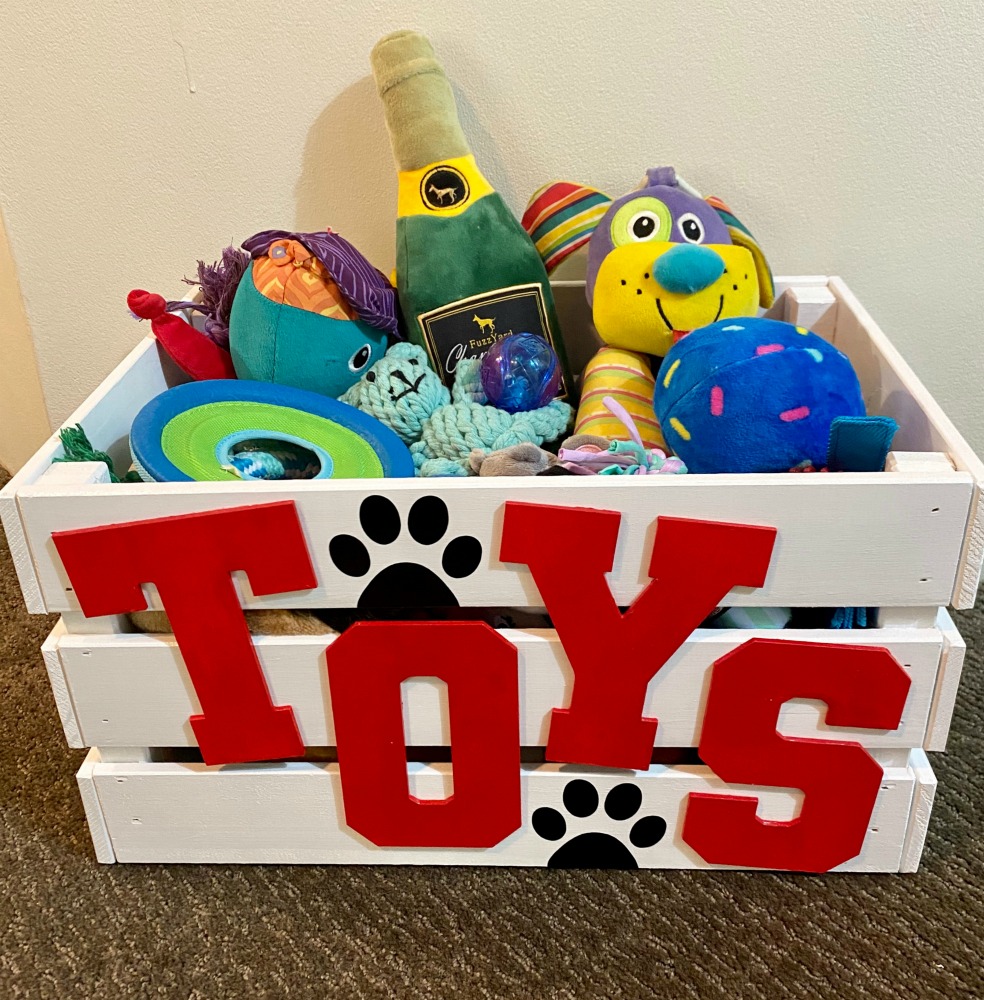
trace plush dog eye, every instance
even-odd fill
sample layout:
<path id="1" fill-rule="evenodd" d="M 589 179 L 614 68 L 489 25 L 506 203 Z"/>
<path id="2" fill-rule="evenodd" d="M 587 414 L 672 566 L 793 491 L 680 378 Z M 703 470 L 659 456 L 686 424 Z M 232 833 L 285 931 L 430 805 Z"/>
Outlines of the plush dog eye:
<path id="1" fill-rule="evenodd" d="M 610 229 L 612 241 L 615 246 L 621 246 L 629 243 L 668 240 L 671 231 L 672 219 L 668 208 L 661 200 L 648 196 L 644 196 L 632 199 L 620 207 L 613 217 Z"/>
<path id="2" fill-rule="evenodd" d="M 376 380 L 376 375 L 374 371 L 370 371 L 366 374 L 365 378 L 367 382 L 372 383 Z"/>
<path id="3" fill-rule="evenodd" d="M 362 370 L 368 363 L 371 357 L 371 350 L 369 346 L 365 345 L 355 352 L 348 362 L 348 366 L 352 372 L 357 372 Z"/>
<path id="4" fill-rule="evenodd" d="M 686 213 L 680 217 L 677 223 L 677 227 L 684 240 L 693 243 L 701 243 L 704 238 L 704 229 L 702 224 L 698 217 L 692 213 Z"/>
<path id="5" fill-rule="evenodd" d="M 631 219 L 628 229 L 632 238 L 638 241 L 646 241 L 652 239 L 659 229 L 659 221 L 653 212 L 644 211 L 639 213 Z"/>

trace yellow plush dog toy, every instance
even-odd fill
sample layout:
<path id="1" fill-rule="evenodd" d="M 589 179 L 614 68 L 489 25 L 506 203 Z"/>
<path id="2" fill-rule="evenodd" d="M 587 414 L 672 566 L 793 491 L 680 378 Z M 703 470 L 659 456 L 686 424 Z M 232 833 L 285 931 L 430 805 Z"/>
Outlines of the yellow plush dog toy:
<path id="1" fill-rule="evenodd" d="M 718 198 L 702 198 L 679 180 L 672 168 L 650 169 L 642 187 L 614 201 L 590 189 L 566 183 L 551 184 L 534 194 L 523 221 L 550 270 L 581 245 L 588 243 L 586 292 L 597 332 L 605 345 L 586 365 L 575 431 L 614 439 L 625 438 L 625 427 L 610 414 L 602 401 L 611 395 L 634 417 L 646 447 L 666 447 L 652 405 L 654 386 L 652 358 L 661 359 L 675 342 L 692 330 L 725 318 L 751 315 L 773 303 L 774 291 L 770 269 L 754 237 Z"/>

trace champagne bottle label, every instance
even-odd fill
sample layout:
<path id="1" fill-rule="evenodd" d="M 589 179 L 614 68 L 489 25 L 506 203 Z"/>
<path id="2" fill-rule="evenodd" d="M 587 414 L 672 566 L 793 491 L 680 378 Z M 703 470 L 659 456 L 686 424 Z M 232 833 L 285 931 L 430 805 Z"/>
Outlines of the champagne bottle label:
<path id="1" fill-rule="evenodd" d="M 477 166 L 472 155 L 452 158 L 426 166 L 420 170 L 402 171 L 399 176 L 398 217 L 405 217 L 422 214 L 435 214 L 444 217 L 458 216 L 478 200 L 494 191 Z"/>
<path id="2" fill-rule="evenodd" d="M 470 155 L 438 161 L 418 170 L 401 171 L 399 181 L 397 233 L 397 273 L 401 304 L 410 327 L 410 339 L 427 348 L 433 367 L 447 386 L 452 386 L 457 363 L 464 357 L 481 357 L 495 341 L 512 333 L 525 332 L 541 335 L 558 353 L 564 369 L 564 356 L 555 339 L 556 318 L 546 273 L 535 248 Z M 568 387 L 562 378 L 560 394 L 565 395 Z"/>
<path id="3" fill-rule="evenodd" d="M 555 347 L 542 288 L 538 283 L 528 283 L 469 297 L 420 315 L 418 319 L 424 335 L 425 345 L 435 370 L 448 385 L 452 383 L 458 362 L 463 358 L 482 357 L 495 342 L 514 333 L 524 332 L 536 334 Z M 559 394 L 562 399 L 566 394 L 566 387 L 562 377 Z"/>

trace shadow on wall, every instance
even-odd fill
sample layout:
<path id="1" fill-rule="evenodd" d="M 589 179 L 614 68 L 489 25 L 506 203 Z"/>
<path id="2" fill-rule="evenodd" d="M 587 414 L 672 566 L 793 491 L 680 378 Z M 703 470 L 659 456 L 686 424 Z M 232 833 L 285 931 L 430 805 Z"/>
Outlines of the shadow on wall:
<path id="1" fill-rule="evenodd" d="M 341 92 L 314 121 L 305 143 L 300 175 L 294 191 L 296 201 L 295 224 L 298 231 L 313 231 L 329 227 L 351 241 L 383 272 L 389 274 L 395 262 L 395 218 L 397 195 L 397 174 L 381 104 L 373 78 L 367 75 Z M 479 164 L 491 182 L 509 203 L 514 196 L 500 151 L 488 130 L 480 123 L 467 97 L 455 87 L 454 91 L 463 128 Z"/>
<path id="2" fill-rule="evenodd" d="M 304 150 L 300 175 L 294 191 L 296 202 L 295 223 L 299 231 L 312 231 L 330 227 L 349 240 L 386 274 L 392 269 L 395 257 L 394 236 L 397 185 L 396 172 L 382 110 L 373 79 L 368 75 L 340 93 L 317 118 L 309 131 Z"/>

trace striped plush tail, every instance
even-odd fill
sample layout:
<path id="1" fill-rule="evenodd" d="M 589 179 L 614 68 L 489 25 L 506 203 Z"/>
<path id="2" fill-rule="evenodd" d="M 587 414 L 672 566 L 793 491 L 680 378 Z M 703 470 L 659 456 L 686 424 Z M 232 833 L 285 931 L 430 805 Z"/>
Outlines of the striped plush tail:
<path id="1" fill-rule="evenodd" d="M 653 396 L 655 383 L 649 360 L 645 355 L 612 347 L 605 347 L 598 351 L 586 366 L 580 404 L 577 414 L 575 433 L 595 434 L 612 440 L 629 440 L 629 434 L 622 422 L 609 411 L 604 402 L 606 395 L 614 398 L 628 413 L 636 424 L 645 447 L 667 449 L 653 407 Z"/>

